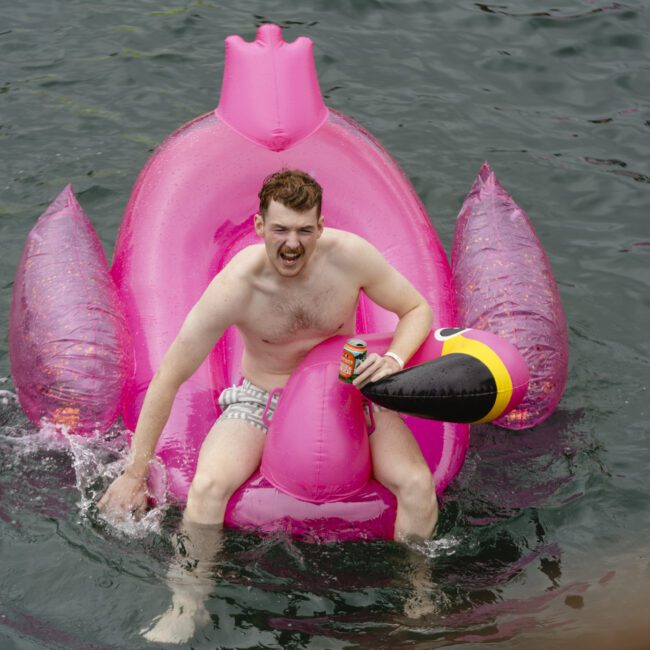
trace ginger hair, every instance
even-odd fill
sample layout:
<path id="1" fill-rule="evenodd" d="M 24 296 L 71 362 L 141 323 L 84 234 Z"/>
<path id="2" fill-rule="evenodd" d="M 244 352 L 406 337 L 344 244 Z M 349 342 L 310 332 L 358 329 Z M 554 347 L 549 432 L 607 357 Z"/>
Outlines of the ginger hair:
<path id="1" fill-rule="evenodd" d="M 317 206 L 317 217 L 320 217 L 322 198 L 322 187 L 308 174 L 299 170 L 283 169 L 270 175 L 265 179 L 258 195 L 259 199 L 259 213 L 263 218 L 272 199 L 297 212 L 306 212 Z"/>

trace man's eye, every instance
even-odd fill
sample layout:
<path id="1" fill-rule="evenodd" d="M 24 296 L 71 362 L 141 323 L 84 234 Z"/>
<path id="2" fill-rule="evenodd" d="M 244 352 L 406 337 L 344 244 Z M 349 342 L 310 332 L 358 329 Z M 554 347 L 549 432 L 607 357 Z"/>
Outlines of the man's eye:
<path id="1" fill-rule="evenodd" d="M 301 229 L 300 233 L 301 232 L 303 234 L 310 234 L 314 231 L 311 229 Z"/>

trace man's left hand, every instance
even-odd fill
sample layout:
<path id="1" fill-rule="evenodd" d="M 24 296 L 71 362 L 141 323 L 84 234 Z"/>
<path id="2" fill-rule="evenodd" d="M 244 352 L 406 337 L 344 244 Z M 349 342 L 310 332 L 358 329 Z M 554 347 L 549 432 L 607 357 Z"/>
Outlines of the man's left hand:
<path id="1" fill-rule="evenodd" d="M 357 378 L 351 382 L 358 388 L 362 388 L 365 384 L 373 382 L 395 373 L 401 370 L 399 363 L 391 357 L 381 356 L 376 353 L 371 353 L 360 365 L 357 370 L 358 374 Z"/>

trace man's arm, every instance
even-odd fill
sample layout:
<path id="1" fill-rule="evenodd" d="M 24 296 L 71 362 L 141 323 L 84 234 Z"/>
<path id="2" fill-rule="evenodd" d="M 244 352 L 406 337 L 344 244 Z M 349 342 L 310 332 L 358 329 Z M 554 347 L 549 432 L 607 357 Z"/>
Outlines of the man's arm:
<path id="1" fill-rule="evenodd" d="M 146 505 L 146 483 L 149 462 L 153 457 L 156 445 L 167 421 L 176 395 L 181 385 L 193 375 L 228 327 L 236 322 L 245 307 L 248 296 L 248 285 L 241 270 L 240 252 L 212 281 L 202 296 L 187 316 L 177 336 L 166 353 L 148 388 L 132 441 L 130 458 L 123 474 L 114 481 L 97 505 L 100 509 L 123 513 L 144 509 Z"/>
<path id="2" fill-rule="evenodd" d="M 375 247 L 360 238 L 355 238 L 355 247 L 359 248 L 354 260 L 361 276 L 361 287 L 369 298 L 378 305 L 396 314 L 400 318 L 387 352 L 390 356 L 369 355 L 365 362 L 358 368 L 360 372 L 354 384 L 359 386 L 399 371 L 418 349 L 430 331 L 433 320 L 432 310 L 424 298 L 406 278 L 393 268 Z"/>

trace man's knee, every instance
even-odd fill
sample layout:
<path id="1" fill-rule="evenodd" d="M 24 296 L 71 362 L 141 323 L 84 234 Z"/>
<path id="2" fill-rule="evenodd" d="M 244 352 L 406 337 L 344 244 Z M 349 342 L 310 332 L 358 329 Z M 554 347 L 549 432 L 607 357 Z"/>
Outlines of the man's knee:
<path id="1" fill-rule="evenodd" d="M 402 419 L 397 413 L 386 411 L 376 415 L 377 428 L 371 437 L 371 447 L 376 478 L 386 487 L 399 496 L 412 494 L 419 498 L 433 494 L 435 495 L 435 487 L 430 469 L 410 431 Z"/>
<path id="2" fill-rule="evenodd" d="M 192 502 L 225 502 L 253 472 L 258 465 L 261 457 L 265 438 L 262 432 L 256 427 L 237 420 L 219 420 L 208 435 L 202 446 L 196 471 L 188 496 L 188 505 Z"/>
<path id="3" fill-rule="evenodd" d="M 407 475 L 406 479 L 402 488 L 403 493 L 414 495 L 417 499 L 435 497 L 435 487 L 432 475 L 428 465 L 422 463 L 413 468 Z"/>
<path id="4" fill-rule="evenodd" d="M 425 462 L 417 462 L 419 463 L 404 465 L 400 470 L 392 472 L 390 475 L 383 477 L 378 477 L 383 484 L 389 489 L 402 501 L 414 500 L 420 502 L 435 498 L 435 486 L 431 472 L 428 466 Z"/>
<path id="5" fill-rule="evenodd" d="M 193 505 L 198 505 L 205 506 L 211 504 L 218 504 L 227 500 L 239 486 L 229 484 L 220 477 L 203 473 L 197 472 L 191 484 L 188 496 L 188 506 Z"/>

